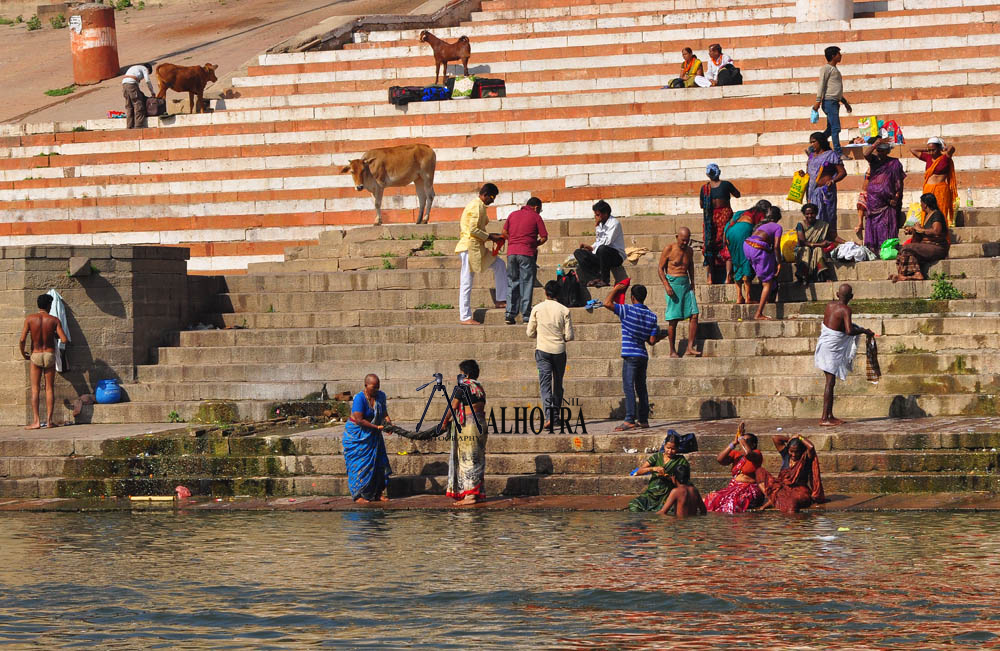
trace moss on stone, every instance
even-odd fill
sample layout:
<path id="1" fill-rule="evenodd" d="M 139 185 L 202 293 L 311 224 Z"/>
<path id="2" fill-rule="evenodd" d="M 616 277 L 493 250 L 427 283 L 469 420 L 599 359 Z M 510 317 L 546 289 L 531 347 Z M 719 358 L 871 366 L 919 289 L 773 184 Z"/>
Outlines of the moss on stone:
<path id="1" fill-rule="evenodd" d="M 237 405 L 233 402 L 221 401 L 204 401 L 199 407 L 193 419 L 194 422 L 213 424 L 228 424 L 237 422 L 239 418 Z"/>
<path id="2" fill-rule="evenodd" d="M 936 301 L 925 299 L 855 299 L 851 303 L 854 312 L 862 314 L 911 314 L 946 313 L 950 312 L 949 302 L 944 300 Z M 818 301 L 803 304 L 800 308 L 800 314 L 809 314 L 820 315 L 824 313 L 827 302 Z"/>

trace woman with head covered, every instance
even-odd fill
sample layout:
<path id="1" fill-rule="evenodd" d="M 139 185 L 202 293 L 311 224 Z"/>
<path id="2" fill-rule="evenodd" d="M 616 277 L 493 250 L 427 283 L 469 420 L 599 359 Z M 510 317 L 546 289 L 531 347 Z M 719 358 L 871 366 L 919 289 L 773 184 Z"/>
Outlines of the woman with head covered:
<path id="1" fill-rule="evenodd" d="M 726 225 L 732 216 L 731 198 L 741 196 L 737 188 L 728 181 L 721 180 L 721 170 L 717 164 L 711 162 L 706 168 L 706 174 L 710 180 L 702 187 L 700 194 L 700 202 L 703 212 L 703 263 L 707 268 L 707 283 L 713 284 L 713 269 L 727 267 L 729 259 L 724 232 Z M 731 278 L 733 272 L 729 266 L 727 276 Z"/>

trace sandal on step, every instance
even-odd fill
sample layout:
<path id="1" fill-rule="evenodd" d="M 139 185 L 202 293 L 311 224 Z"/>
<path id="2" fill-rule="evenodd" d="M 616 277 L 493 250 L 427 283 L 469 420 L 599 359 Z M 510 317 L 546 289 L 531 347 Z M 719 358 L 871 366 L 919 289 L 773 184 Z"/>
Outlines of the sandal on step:
<path id="1" fill-rule="evenodd" d="M 616 432 L 631 431 L 629 430 L 639 429 L 639 426 L 634 423 L 627 422 L 623 422 L 621 425 L 617 426 L 614 430 Z"/>

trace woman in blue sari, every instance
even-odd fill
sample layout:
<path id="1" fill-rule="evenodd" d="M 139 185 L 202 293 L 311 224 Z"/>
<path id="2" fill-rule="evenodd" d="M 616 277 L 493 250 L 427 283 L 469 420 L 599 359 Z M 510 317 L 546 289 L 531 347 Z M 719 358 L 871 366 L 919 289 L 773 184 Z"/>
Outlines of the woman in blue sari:
<path id="1" fill-rule="evenodd" d="M 365 389 L 354 396 L 350 419 L 345 428 L 342 442 L 347 470 L 349 490 L 356 503 L 366 504 L 372 501 L 389 501 L 384 494 L 391 472 L 382 432 L 385 426 L 391 425 L 386 406 L 386 395 L 380 391 L 380 381 L 377 375 L 370 374 L 365 377 Z"/>
<path id="2" fill-rule="evenodd" d="M 806 151 L 808 158 L 807 171 L 809 175 L 807 190 L 807 201 L 818 206 L 817 220 L 829 223 L 834 236 L 837 232 L 837 184 L 847 176 L 846 169 L 839 154 L 832 150 L 826 135 L 822 131 L 810 134 L 810 145 Z"/>

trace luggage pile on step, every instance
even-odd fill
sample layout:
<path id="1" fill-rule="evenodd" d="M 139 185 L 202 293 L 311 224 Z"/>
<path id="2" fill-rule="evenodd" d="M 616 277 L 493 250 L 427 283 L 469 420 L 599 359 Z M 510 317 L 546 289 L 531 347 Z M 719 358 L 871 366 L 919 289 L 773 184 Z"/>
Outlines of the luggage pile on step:
<path id="1" fill-rule="evenodd" d="M 491 79 L 472 76 L 461 76 L 447 79 L 445 84 L 426 86 L 393 86 L 388 89 L 388 103 L 398 106 L 405 105 L 412 102 L 489 98 L 506 97 L 505 82 L 501 79 Z"/>

